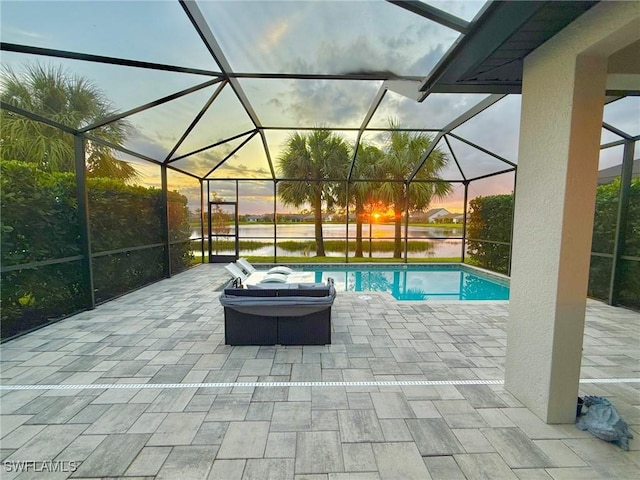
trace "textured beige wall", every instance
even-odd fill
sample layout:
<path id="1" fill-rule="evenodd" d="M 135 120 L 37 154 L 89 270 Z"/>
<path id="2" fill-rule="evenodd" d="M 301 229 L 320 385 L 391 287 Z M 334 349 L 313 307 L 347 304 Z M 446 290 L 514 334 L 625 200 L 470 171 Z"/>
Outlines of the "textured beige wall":
<path id="1" fill-rule="evenodd" d="M 628 27 L 638 20 L 638 10 L 634 4 L 604 2 L 593 8 L 525 59 L 522 98 L 521 124 L 515 210 L 510 306 L 507 341 L 506 388 L 546 423 L 570 423 L 574 421 L 579 378 L 595 195 L 603 105 L 609 55 L 638 38 L 640 30 Z"/>

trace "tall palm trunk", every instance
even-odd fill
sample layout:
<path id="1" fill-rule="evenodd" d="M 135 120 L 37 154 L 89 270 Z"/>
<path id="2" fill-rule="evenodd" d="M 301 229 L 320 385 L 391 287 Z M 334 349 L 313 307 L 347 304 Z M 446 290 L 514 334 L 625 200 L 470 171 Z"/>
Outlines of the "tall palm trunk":
<path id="1" fill-rule="evenodd" d="M 356 218 L 356 240 L 355 257 L 363 257 L 362 241 L 363 219 L 363 215 L 364 209 L 361 201 L 356 200 L 356 206 L 355 210 Z"/>
<path id="2" fill-rule="evenodd" d="M 395 236 L 394 243 L 394 253 L 393 258 L 402 258 L 402 241 L 401 237 L 402 227 L 402 210 L 400 206 L 396 204 L 394 207 Z"/>
<path id="3" fill-rule="evenodd" d="M 322 196 L 320 190 L 315 194 L 314 203 L 315 227 L 316 255 L 317 256 L 322 257 L 326 256 L 324 247 L 322 227 Z"/>

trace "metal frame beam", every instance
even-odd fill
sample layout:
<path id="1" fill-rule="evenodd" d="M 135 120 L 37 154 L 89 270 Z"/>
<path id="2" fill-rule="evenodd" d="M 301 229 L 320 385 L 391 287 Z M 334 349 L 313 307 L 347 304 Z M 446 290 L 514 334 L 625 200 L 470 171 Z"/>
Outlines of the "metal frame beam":
<path id="1" fill-rule="evenodd" d="M 143 111 L 163 104 L 215 84 L 224 80 L 222 78 L 218 78 L 194 86 L 145 104 L 127 111 L 109 116 L 89 126 L 80 129 L 80 132 L 84 133 L 129 116 Z"/>
<path id="2" fill-rule="evenodd" d="M 215 37 L 202 13 L 194 0 L 179 0 L 186 14 L 207 48 L 229 82 L 238 99 L 262 137 L 268 162 L 273 178 L 275 180 L 275 172 L 267 146 L 265 134 L 261 129 L 262 125 L 258 117 L 240 84 L 237 78 L 230 76 L 234 71 L 231 67 Z"/>
<path id="3" fill-rule="evenodd" d="M 76 129 L 67 126 L 58 122 L 28 111 L 21 108 L 0 100 L 0 108 L 17 114 L 25 117 L 31 120 L 39 122 L 59 129 L 65 132 L 70 134 L 75 135 L 79 133 Z"/>
<path id="4" fill-rule="evenodd" d="M 167 155 L 163 163 L 165 163 L 170 160 L 173 155 L 181 145 L 207 111 L 212 104 L 220 94 L 226 85 L 227 84 L 226 80 L 223 80 L 197 114 L 179 139 L 171 150 Z"/>
<path id="5" fill-rule="evenodd" d="M 613 257 L 610 282 L 609 295 L 609 305 L 615 305 L 619 302 L 620 286 L 620 262 L 621 258 L 624 254 L 627 231 L 628 215 L 630 200 L 631 185 L 633 174 L 633 162 L 635 147 L 635 141 L 626 141 L 624 148 L 617 216 L 614 241 Z"/>
<path id="6" fill-rule="evenodd" d="M 174 162 L 188 157 L 202 152 L 209 149 L 223 144 L 250 134 L 256 132 L 256 129 L 252 129 L 224 139 L 213 143 L 183 155 L 178 156 L 171 159 L 165 163 L 170 164 Z"/>
<path id="7" fill-rule="evenodd" d="M 198 75 L 215 76 L 220 76 L 219 72 L 178 66 L 113 57 L 89 54 L 31 46 L 2 42 L 0 42 L 0 51 L 7 51 L 19 53 L 62 58 L 114 65 L 133 67 Z"/>
<path id="8" fill-rule="evenodd" d="M 241 143 L 235 148 L 223 159 L 206 174 L 203 178 L 207 178 L 210 175 L 227 161 L 231 157 L 255 136 L 259 132 L 255 131 L 250 135 Z M 213 178 L 209 180 L 214 180 Z"/>
<path id="9" fill-rule="evenodd" d="M 404 0 L 387 0 L 388 2 L 421 16 L 446 27 L 454 30 L 460 33 L 465 34 L 469 32 L 471 24 L 464 20 L 449 13 L 422 2 L 418 1 Z"/>
<path id="10" fill-rule="evenodd" d="M 80 241 L 80 246 L 82 254 L 82 271 L 86 293 L 87 308 L 94 309 L 96 305 L 94 286 L 90 223 L 88 195 L 86 178 L 85 140 L 82 134 L 75 134 L 74 139 L 75 165 L 76 193 Z"/>
<path id="11" fill-rule="evenodd" d="M 347 182 L 351 180 L 351 178 L 358 152 L 361 137 L 366 128 L 382 101 L 387 91 L 387 87 L 383 84 L 380 87 L 370 106 L 368 111 L 364 118 L 360 128 L 358 132 L 354 148 L 353 156 L 351 161 L 347 178 Z"/>

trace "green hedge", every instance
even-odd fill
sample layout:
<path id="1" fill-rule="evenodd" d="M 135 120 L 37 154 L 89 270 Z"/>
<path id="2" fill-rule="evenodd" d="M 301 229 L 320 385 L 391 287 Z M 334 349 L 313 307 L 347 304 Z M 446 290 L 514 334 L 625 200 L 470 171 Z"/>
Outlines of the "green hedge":
<path id="1" fill-rule="evenodd" d="M 508 273 L 509 261 L 509 246 L 494 242 L 502 242 L 511 243 L 511 230 L 513 214 L 513 195 L 494 195 L 496 196 L 478 197 L 470 201 L 470 210 L 467 222 L 467 238 L 472 239 L 467 241 L 467 252 L 469 263 L 502 273 Z"/>
<path id="2" fill-rule="evenodd" d="M 79 227 L 77 209 L 75 177 L 73 173 L 53 173 L 40 171 L 31 163 L 1 160 L 1 261 L 4 267 L 81 255 Z M 4 338 L 87 307 L 86 286 L 82 279 L 81 261 L 73 261 L 34 268 L 9 271 L 2 274 L 2 315 L 1 336 Z M 127 185 L 120 181 L 101 178 L 88 178 L 87 183 L 89 200 L 92 253 L 162 243 L 162 195 L 159 189 Z M 164 246 L 93 258 L 96 301 L 103 301 L 131 290 L 162 277 L 164 273 Z M 170 252 L 173 271 L 179 271 L 188 267 L 191 260 L 188 218 L 187 199 L 178 193 L 170 191 L 168 212 L 170 241 L 185 241 L 171 246 Z"/>
<path id="3" fill-rule="evenodd" d="M 467 237 L 479 240 L 487 240 L 510 242 L 513 205 L 513 195 L 498 195 L 476 198 L 470 202 L 471 211 L 468 220 Z M 592 253 L 613 254 L 620 185 L 620 180 L 616 179 L 611 183 L 597 187 L 592 243 Z M 507 272 L 509 256 L 509 246 L 479 241 L 468 241 L 467 248 L 468 258 L 470 263 L 503 273 Z M 623 255 L 635 257 L 640 256 L 640 178 L 635 178 L 631 185 L 627 229 Z M 622 260 L 619 267 L 620 281 L 619 301 L 623 305 L 640 309 L 640 261 Z M 608 299 L 612 258 L 592 255 L 591 260 L 588 293 L 590 297 L 604 300 Z"/>
<path id="4" fill-rule="evenodd" d="M 620 180 L 616 179 L 610 184 L 599 186 L 597 190 L 592 245 L 592 252 L 609 254 L 613 254 L 620 187 Z M 640 177 L 632 180 L 629 198 L 629 208 L 627 220 L 627 228 L 623 255 L 640 257 Z M 640 309 L 640 261 L 622 260 L 619 264 L 619 301 L 622 305 Z M 589 296 L 595 298 L 608 300 L 612 259 L 604 257 L 592 256 L 590 265 Z"/>

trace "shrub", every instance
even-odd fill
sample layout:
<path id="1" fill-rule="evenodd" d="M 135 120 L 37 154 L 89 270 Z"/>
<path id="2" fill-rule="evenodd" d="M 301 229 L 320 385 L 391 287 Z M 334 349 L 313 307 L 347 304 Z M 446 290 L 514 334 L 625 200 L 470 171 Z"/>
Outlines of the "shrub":
<path id="1" fill-rule="evenodd" d="M 80 234 L 77 207 L 75 177 L 73 173 L 45 172 L 38 170 L 35 164 L 2 160 L 0 164 L 2 217 L 0 227 L 2 247 L 1 255 L 2 267 L 8 267 L 81 255 Z M 87 293 L 80 259 L 33 268 L 5 271 L 2 275 L 2 339 L 87 307 Z M 87 183 L 89 201 L 92 254 L 162 243 L 162 195 L 159 189 L 128 185 L 121 181 L 103 178 L 88 178 Z M 163 277 L 164 271 L 164 245 L 107 255 L 93 257 L 94 288 L 97 301 L 103 301 Z M 170 255 L 173 271 L 179 271 L 188 267 L 191 260 L 187 199 L 176 192 L 169 192 L 168 212 L 169 238 L 171 243 Z"/>
<path id="2" fill-rule="evenodd" d="M 479 197 L 471 200 L 467 226 L 467 238 L 472 240 L 467 240 L 467 252 L 470 263 L 498 272 L 507 274 L 509 263 L 509 245 L 494 242 L 510 243 L 513 213 L 513 195 L 493 195 L 495 196 Z"/>

